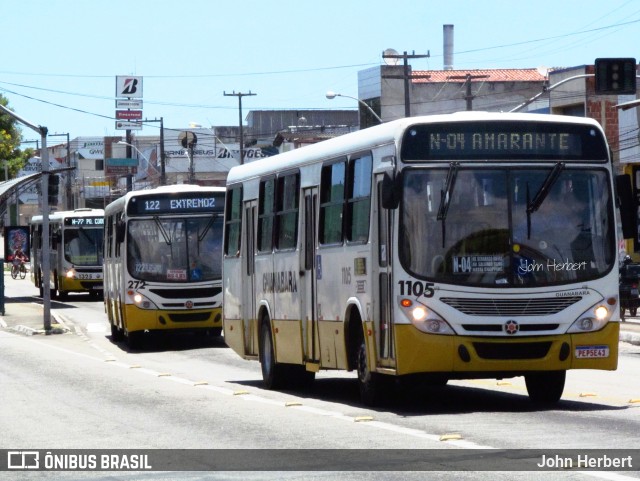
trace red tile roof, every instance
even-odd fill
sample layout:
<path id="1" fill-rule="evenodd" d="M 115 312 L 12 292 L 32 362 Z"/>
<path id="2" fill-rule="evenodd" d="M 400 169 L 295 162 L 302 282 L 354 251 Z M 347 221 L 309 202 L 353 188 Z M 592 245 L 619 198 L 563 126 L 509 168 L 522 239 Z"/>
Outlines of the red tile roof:
<path id="1" fill-rule="evenodd" d="M 473 70 L 442 70 L 412 71 L 412 83 L 441 83 L 454 82 L 461 83 L 465 82 L 467 74 L 471 75 L 471 80 L 477 82 L 542 82 L 547 78 L 538 69 L 533 68 L 529 69 L 495 69 Z M 427 78 L 414 78 L 418 76 L 429 77 Z"/>

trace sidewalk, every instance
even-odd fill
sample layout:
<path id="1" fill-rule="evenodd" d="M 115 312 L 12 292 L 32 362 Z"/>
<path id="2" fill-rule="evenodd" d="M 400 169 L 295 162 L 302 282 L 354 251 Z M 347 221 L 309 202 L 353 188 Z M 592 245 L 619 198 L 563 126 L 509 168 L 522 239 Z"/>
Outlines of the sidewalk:
<path id="1" fill-rule="evenodd" d="M 45 332 L 44 325 L 44 312 L 41 300 L 39 301 L 35 298 L 5 298 L 5 314 L 0 317 L 0 328 L 6 329 L 27 335 L 44 334 L 42 335 L 57 334 L 61 334 L 70 330 L 60 319 L 56 312 L 52 308 L 51 313 L 51 329 Z"/>
<path id="2" fill-rule="evenodd" d="M 4 271 L 4 285 L 5 289 L 4 304 L 4 314 L 0 315 L 0 328 L 27 335 L 41 334 L 45 335 L 52 334 L 59 334 L 69 331 L 68 327 L 64 325 L 55 309 L 56 304 L 62 305 L 52 300 L 51 309 L 51 330 L 45 332 L 44 325 L 44 311 L 42 303 L 42 299 L 36 296 L 37 290 L 32 284 L 34 295 L 21 297 L 14 294 L 15 289 L 12 289 L 12 283 L 29 283 L 29 274 L 27 274 L 27 278 L 23 280 L 15 280 L 11 278 L 9 271 Z"/>

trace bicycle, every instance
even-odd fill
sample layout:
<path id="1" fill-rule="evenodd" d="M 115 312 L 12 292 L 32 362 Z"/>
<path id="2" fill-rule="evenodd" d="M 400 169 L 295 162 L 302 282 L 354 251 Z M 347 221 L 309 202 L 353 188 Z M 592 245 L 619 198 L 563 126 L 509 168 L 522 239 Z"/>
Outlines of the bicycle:
<path id="1" fill-rule="evenodd" d="M 12 264 L 11 271 L 11 278 L 16 279 L 19 275 L 20 279 L 25 279 L 26 275 L 26 270 L 25 261 L 19 260 L 14 260 Z"/>

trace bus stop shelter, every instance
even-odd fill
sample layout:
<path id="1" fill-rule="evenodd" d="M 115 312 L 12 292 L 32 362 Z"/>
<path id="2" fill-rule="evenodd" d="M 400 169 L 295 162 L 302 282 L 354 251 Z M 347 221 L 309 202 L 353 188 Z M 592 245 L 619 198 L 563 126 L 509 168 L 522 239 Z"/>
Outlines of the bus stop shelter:
<path id="1" fill-rule="evenodd" d="M 36 181 L 41 177 L 42 173 L 38 172 L 2 182 L 0 182 L 0 211 L 4 211 L 5 205 L 9 198 L 22 187 L 28 184 Z M 0 312 L 3 316 L 5 313 L 4 274 L 0 278 Z M 1 272 L 4 272 L 4 259 L 0 259 L 0 266 Z"/>

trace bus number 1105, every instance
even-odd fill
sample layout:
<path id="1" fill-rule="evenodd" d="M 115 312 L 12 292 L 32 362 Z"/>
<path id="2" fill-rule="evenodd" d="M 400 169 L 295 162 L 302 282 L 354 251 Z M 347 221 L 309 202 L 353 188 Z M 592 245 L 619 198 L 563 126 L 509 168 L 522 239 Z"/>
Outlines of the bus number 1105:
<path id="1" fill-rule="evenodd" d="M 433 283 L 429 282 L 425 282 L 406 280 L 397 281 L 400 289 L 400 295 L 404 296 L 412 295 L 416 297 L 423 296 L 429 298 L 433 297 L 434 294 Z"/>

